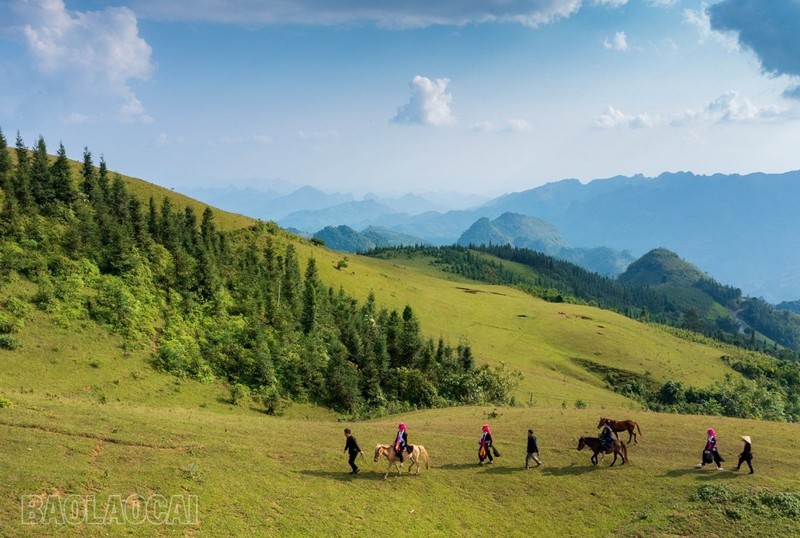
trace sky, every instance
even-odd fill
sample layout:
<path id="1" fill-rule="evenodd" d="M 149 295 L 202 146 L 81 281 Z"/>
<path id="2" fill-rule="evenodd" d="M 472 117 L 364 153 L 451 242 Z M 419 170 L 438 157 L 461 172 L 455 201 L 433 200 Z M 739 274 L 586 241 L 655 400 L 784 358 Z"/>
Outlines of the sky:
<path id="1" fill-rule="evenodd" d="M 641 173 L 652 177 L 666 171 L 691 171 L 697 174 L 779 172 L 800 169 L 800 0 L 483 0 L 197 0 L 0 0 L 0 128 L 12 146 L 18 130 L 29 147 L 42 135 L 52 153 L 62 141 L 70 158 L 81 160 L 84 147 L 105 158 L 109 168 L 179 190 L 229 185 L 263 187 L 276 180 L 333 191 L 393 193 L 445 191 L 491 195 L 522 190 L 566 178 L 590 179 Z"/>

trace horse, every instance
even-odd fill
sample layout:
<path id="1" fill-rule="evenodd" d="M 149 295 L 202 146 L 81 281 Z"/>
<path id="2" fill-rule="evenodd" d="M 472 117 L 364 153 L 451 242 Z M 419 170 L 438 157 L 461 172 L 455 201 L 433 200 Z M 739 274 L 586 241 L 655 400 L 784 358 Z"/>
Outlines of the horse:
<path id="1" fill-rule="evenodd" d="M 385 457 L 389 463 L 384 478 L 386 479 L 393 464 L 398 471 L 399 476 L 403 473 L 399 463 L 399 459 L 394 448 L 389 445 L 376 445 L 374 451 L 374 462 L 378 462 L 381 456 Z M 429 456 L 423 445 L 412 445 L 412 451 L 406 458 L 410 463 L 408 469 L 409 474 L 413 466 L 417 465 L 416 473 L 418 476 L 420 468 L 420 456 L 425 460 L 426 469 L 429 469 Z"/>
<path id="2" fill-rule="evenodd" d="M 611 419 L 605 417 L 601 417 L 597 427 L 599 428 L 604 425 L 608 425 L 614 433 L 617 439 L 619 439 L 617 432 L 627 431 L 629 435 L 628 445 L 631 441 L 632 438 L 635 444 L 638 444 L 636 432 L 635 434 L 634 429 L 638 430 L 639 435 L 643 435 L 637 422 L 630 420 L 619 421 Z"/>
<path id="3" fill-rule="evenodd" d="M 594 437 L 580 437 L 577 450 L 581 450 L 585 447 L 589 447 L 593 452 L 591 459 L 593 465 L 598 465 L 598 454 L 602 452 L 604 454 L 614 453 L 614 459 L 610 465 L 611 467 L 616 463 L 618 455 L 622 458 L 622 465 L 626 464 L 628 461 L 626 444 L 623 441 L 615 440 L 613 446 L 605 450 L 601 450 L 601 443 L 599 439 Z"/>

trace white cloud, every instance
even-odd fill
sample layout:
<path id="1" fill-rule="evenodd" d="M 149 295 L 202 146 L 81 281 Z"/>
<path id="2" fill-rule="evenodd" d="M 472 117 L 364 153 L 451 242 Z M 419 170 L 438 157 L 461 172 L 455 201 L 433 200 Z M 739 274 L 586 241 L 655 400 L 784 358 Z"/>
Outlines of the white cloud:
<path id="1" fill-rule="evenodd" d="M 299 138 L 303 140 L 316 141 L 332 140 L 336 140 L 340 138 L 339 132 L 335 130 L 328 130 L 326 131 L 312 131 L 314 132 L 300 131 L 298 134 Z"/>
<path id="2" fill-rule="evenodd" d="M 615 33 L 614 39 L 610 41 L 606 39 L 603 44 L 605 49 L 611 49 L 624 52 L 628 50 L 628 45 L 626 36 L 623 30 Z"/>
<path id="3" fill-rule="evenodd" d="M 532 130 L 532 125 L 526 120 L 522 118 L 510 118 L 506 123 L 505 130 L 511 132 L 526 132 Z"/>
<path id="4" fill-rule="evenodd" d="M 606 109 L 594 122 L 595 126 L 605 129 L 640 128 L 648 128 L 660 123 L 659 119 L 648 114 L 642 114 L 632 115 L 624 113 L 620 110 L 610 105 Z"/>
<path id="5" fill-rule="evenodd" d="M 582 0 L 501 0 L 497 1 L 453 0 L 432 2 L 428 0 L 408 0 L 388 2 L 378 2 L 374 0 L 350 0 L 334 2 L 329 0 L 238 0 L 234 8 L 228 0 L 204 0 L 188 3 L 183 0 L 131 0 L 131 5 L 143 16 L 164 20 L 195 21 L 242 24 L 292 24 L 331 25 L 361 23 L 370 23 L 389 28 L 418 28 L 436 25 L 460 25 L 496 22 L 512 22 L 534 27 L 568 17 L 578 11 Z M 604 3 L 620 4 L 620 0 L 605 0 Z"/>
<path id="6" fill-rule="evenodd" d="M 628 3 L 628 0 L 592 0 L 592 4 L 596 5 L 607 6 L 614 8 L 617 8 L 623 6 Z"/>
<path id="7" fill-rule="evenodd" d="M 90 118 L 83 114 L 74 112 L 65 117 L 65 122 L 69 124 L 85 124 L 90 122 Z"/>
<path id="8" fill-rule="evenodd" d="M 723 46 L 728 50 L 739 51 L 739 45 L 736 37 L 716 31 L 712 27 L 710 17 L 705 4 L 703 4 L 700 10 L 685 9 L 683 13 L 683 22 L 695 27 L 699 35 L 700 41 L 704 42 L 710 39 L 715 41 Z"/>
<path id="9" fill-rule="evenodd" d="M 754 122 L 773 119 L 778 119 L 787 115 L 790 110 L 772 106 L 757 107 L 748 99 L 741 96 L 735 91 L 728 91 L 708 103 L 702 110 L 688 110 L 676 116 L 672 123 L 678 125 L 693 121 L 699 121 L 721 123 L 744 122 Z"/>
<path id="10" fill-rule="evenodd" d="M 479 122 L 473 123 L 469 128 L 470 131 L 485 132 L 495 131 L 495 126 L 493 122 L 489 120 L 484 120 Z"/>
<path id="11" fill-rule="evenodd" d="M 452 95 L 446 91 L 450 79 L 442 78 L 432 80 L 426 77 L 418 75 L 409 83 L 411 94 L 409 102 L 398 108 L 396 115 L 390 120 L 394 123 L 407 124 L 416 124 L 436 126 L 442 126 L 456 123 L 456 119 L 451 111 L 450 106 Z"/>
<path id="12" fill-rule="evenodd" d="M 751 123 L 767 121 L 776 121 L 796 119 L 798 114 L 796 110 L 770 106 L 756 106 L 748 99 L 741 96 L 735 91 L 728 91 L 707 103 L 704 107 L 697 109 L 689 109 L 665 117 L 645 113 L 634 115 L 625 113 L 611 105 L 599 116 L 594 121 L 594 126 L 605 129 L 624 129 L 647 128 L 665 125 L 681 126 L 693 123 Z"/>
<path id="13" fill-rule="evenodd" d="M 118 116 L 124 121 L 150 121 L 141 103 L 128 86 L 131 80 L 147 80 L 155 69 L 151 61 L 152 48 L 138 34 L 138 22 L 135 13 L 126 7 L 110 7 L 102 10 L 82 12 L 67 10 L 63 0 L 18 0 L 10 4 L 9 23 L 23 40 L 36 68 L 45 75 L 62 77 L 83 90 L 101 91 L 113 94 L 122 101 Z"/>

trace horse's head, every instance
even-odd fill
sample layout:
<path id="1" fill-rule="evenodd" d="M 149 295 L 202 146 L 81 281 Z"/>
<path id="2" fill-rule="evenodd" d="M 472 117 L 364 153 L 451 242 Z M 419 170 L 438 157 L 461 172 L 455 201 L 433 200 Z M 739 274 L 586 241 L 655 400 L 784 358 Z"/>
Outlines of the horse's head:
<path id="1" fill-rule="evenodd" d="M 383 454 L 384 454 L 387 447 L 384 445 L 376 445 L 374 451 L 374 462 L 377 462 Z"/>
<path id="2" fill-rule="evenodd" d="M 607 423 L 609 419 L 605 417 L 601 417 L 597 427 L 598 429 Z"/>
<path id="3" fill-rule="evenodd" d="M 577 449 L 579 451 L 581 450 L 586 446 L 585 437 L 580 437 Z"/>

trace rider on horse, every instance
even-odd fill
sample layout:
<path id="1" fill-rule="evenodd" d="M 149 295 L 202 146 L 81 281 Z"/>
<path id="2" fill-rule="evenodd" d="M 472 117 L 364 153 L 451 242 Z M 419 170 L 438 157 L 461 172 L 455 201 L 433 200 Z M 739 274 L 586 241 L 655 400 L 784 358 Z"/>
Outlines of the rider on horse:
<path id="1" fill-rule="evenodd" d="M 614 441 L 612 435 L 613 435 L 611 427 L 606 423 L 600 433 L 599 436 L 602 451 L 606 451 L 610 449 L 613 445 Z"/>
<path id="2" fill-rule="evenodd" d="M 404 458 L 404 453 L 408 448 L 408 438 L 405 423 L 398 423 L 398 430 L 394 446 L 397 455 L 400 460 L 400 466 L 404 465 L 403 464 Z"/>

